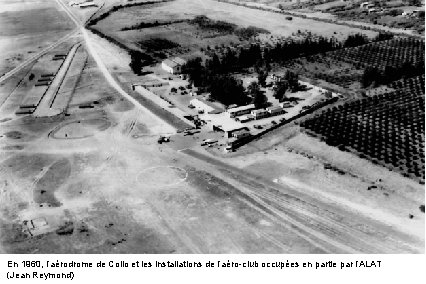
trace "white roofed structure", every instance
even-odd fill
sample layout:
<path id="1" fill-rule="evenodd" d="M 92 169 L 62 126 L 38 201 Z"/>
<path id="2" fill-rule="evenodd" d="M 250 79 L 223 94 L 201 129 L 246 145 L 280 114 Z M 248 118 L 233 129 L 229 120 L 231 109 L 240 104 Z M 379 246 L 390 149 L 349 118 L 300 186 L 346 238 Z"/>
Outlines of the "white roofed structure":
<path id="1" fill-rule="evenodd" d="M 241 115 L 250 113 L 251 111 L 255 109 L 255 105 L 253 104 L 249 104 L 249 105 L 232 108 L 227 110 L 228 114 L 229 112 L 230 117 L 233 117 Z"/>

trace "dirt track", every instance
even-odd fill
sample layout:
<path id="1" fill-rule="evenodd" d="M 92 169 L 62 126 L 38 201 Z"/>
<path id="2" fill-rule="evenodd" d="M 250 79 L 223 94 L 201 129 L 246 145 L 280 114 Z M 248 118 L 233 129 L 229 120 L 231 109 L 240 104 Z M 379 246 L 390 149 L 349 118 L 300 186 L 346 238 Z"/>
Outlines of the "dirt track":
<path id="1" fill-rule="evenodd" d="M 1 147 L 9 147 L 0 154 L 0 239 L 4 252 L 19 253 L 424 253 L 424 235 L 408 234 L 380 220 L 374 219 L 329 200 L 312 196 L 302 188 L 279 185 L 263 175 L 258 175 L 193 150 L 176 151 L 172 146 L 176 138 L 193 147 L 195 137 L 172 137 L 170 144 L 157 144 L 158 135 L 174 132 L 172 128 L 132 99 L 114 79 L 96 50 L 91 50 L 92 59 L 105 77 L 100 84 L 111 85 L 107 93 L 114 97 L 110 104 L 101 105 L 88 110 L 72 109 L 69 116 L 46 118 L 27 117 L 10 119 L 1 116 Z M 85 35 L 90 50 L 92 40 Z M 120 101 L 121 96 L 135 104 Z M 99 100 L 106 94 L 100 93 Z"/>
<path id="2" fill-rule="evenodd" d="M 271 181 L 266 180 L 259 176 L 255 176 L 202 154 L 189 150 L 184 150 L 183 152 L 217 167 L 224 174 L 223 179 L 229 178 L 241 184 L 238 188 L 244 197 L 258 206 L 264 213 L 273 216 L 288 226 L 292 227 L 302 237 L 321 247 L 327 252 L 336 253 L 399 253 L 406 252 L 417 253 L 422 251 L 422 241 L 412 238 L 408 235 L 394 231 L 387 226 L 361 215 L 346 210 L 335 205 L 312 198 L 302 192 L 293 190 L 287 187 L 278 186 Z"/>

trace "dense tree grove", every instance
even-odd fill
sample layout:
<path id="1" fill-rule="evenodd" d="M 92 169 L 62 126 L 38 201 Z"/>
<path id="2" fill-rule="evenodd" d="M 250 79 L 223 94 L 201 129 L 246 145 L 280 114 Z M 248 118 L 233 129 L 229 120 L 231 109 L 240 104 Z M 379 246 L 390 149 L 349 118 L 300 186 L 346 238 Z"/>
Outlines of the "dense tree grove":
<path id="1" fill-rule="evenodd" d="M 144 57 L 142 53 L 138 51 L 134 50 L 129 51 L 129 53 L 131 57 L 131 61 L 129 65 L 133 72 L 138 75 L 141 75 L 142 71 L 143 63 L 143 59 Z"/>
<path id="2" fill-rule="evenodd" d="M 300 87 L 298 80 L 299 80 L 298 75 L 295 73 L 288 70 L 287 70 L 283 78 L 283 80 L 287 81 L 288 83 L 288 88 L 293 92 L 298 91 L 298 90 Z"/>
<path id="3" fill-rule="evenodd" d="M 280 101 L 281 102 L 286 100 L 286 96 L 285 95 L 288 90 L 292 91 L 293 92 L 297 91 L 300 87 L 298 80 L 298 75 L 295 73 L 288 70 L 287 70 L 285 74 L 282 79 L 275 84 L 274 89 L 274 97 Z"/>
<path id="4" fill-rule="evenodd" d="M 263 92 L 262 90 L 261 92 L 260 85 L 256 82 L 252 82 L 248 87 L 247 89 L 248 93 L 252 99 L 252 103 L 254 104 L 256 108 L 262 108 L 266 107 L 268 102 L 267 98 Z"/>
<path id="5" fill-rule="evenodd" d="M 334 50 L 337 49 L 342 48 L 342 43 L 333 38 L 318 37 L 314 39 L 309 37 L 304 39 L 298 40 L 291 40 L 283 43 L 279 43 L 272 47 L 265 50 L 264 55 L 265 59 L 274 62 L 282 62 L 304 56 L 307 56 Z"/>
<path id="6" fill-rule="evenodd" d="M 246 93 L 241 81 L 237 81 L 234 77 L 225 72 L 220 60 L 217 56 L 213 56 L 211 59 L 207 60 L 205 64 L 203 65 L 202 59 L 198 57 L 190 60 L 187 63 L 183 68 L 183 72 L 188 74 L 190 83 L 211 93 L 212 98 L 226 105 L 235 104 L 242 105 L 247 104 L 250 100 Z"/>
<path id="7" fill-rule="evenodd" d="M 420 61 L 422 62 L 414 63 L 407 62 L 398 67 L 386 66 L 382 71 L 375 67 L 366 67 L 363 74 L 361 78 L 361 83 L 364 88 L 371 86 L 376 87 L 374 86 L 385 85 L 397 80 L 404 78 L 408 78 L 424 74 L 424 61 Z"/>
<path id="8" fill-rule="evenodd" d="M 268 74 L 269 73 L 265 73 L 267 72 L 263 70 L 259 70 L 258 73 L 258 84 L 263 87 L 267 86 L 266 85 L 266 81 Z"/>
<path id="9" fill-rule="evenodd" d="M 189 23 L 196 25 L 201 29 L 215 32 L 225 34 L 234 34 L 243 39 L 248 39 L 257 35 L 261 33 L 271 33 L 265 29 L 252 26 L 245 28 L 239 28 L 237 25 L 223 21 L 216 21 L 209 18 L 204 15 L 200 15 L 189 21 Z"/>
<path id="10" fill-rule="evenodd" d="M 289 89 L 288 82 L 284 80 L 277 82 L 274 88 L 274 98 L 278 99 L 281 102 L 285 100 L 286 98 L 285 93 L 286 95 L 287 90 Z"/>
<path id="11" fill-rule="evenodd" d="M 359 46 L 364 44 L 369 43 L 369 39 L 364 35 L 362 34 L 357 33 L 359 34 L 349 35 L 347 38 L 344 42 L 344 47 L 354 47 Z"/>
<path id="12" fill-rule="evenodd" d="M 394 35 L 392 33 L 386 32 L 380 32 L 374 39 L 373 41 L 375 42 L 387 40 L 390 40 L 394 38 Z"/>
<path id="13" fill-rule="evenodd" d="M 293 39 L 267 47 L 262 48 L 259 44 L 252 44 L 248 47 L 237 49 L 228 48 L 221 52 L 213 52 L 204 63 L 201 58 L 191 59 L 183 68 L 183 72 L 188 74 L 190 82 L 196 86 L 212 93 L 212 97 L 225 104 L 235 103 L 239 104 L 246 103 L 252 99 L 257 105 L 262 105 L 263 97 L 249 91 L 250 97 L 240 83 L 229 75 L 235 72 L 241 72 L 248 68 L 254 68 L 258 76 L 258 86 L 265 87 L 267 78 L 271 63 L 282 63 L 299 57 L 312 55 L 340 49 L 362 45 L 368 43 L 369 39 L 361 34 L 353 34 L 341 42 L 334 38 L 316 37 L 308 37 L 304 39 Z M 362 86 L 369 86 L 373 83 L 382 84 L 398 79 L 405 73 L 407 77 L 411 74 L 418 74 L 420 65 L 412 66 L 406 65 L 400 68 L 393 68 L 389 67 L 383 72 L 373 68 L 367 68 L 362 79 Z M 277 83 L 273 95 L 280 101 L 285 100 L 285 93 L 297 91 L 299 87 L 297 74 L 288 71 L 281 82 Z M 392 39 L 393 35 L 388 33 L 381 33 L 372 40 L 373 42 Z M 206 19 L 199 16 L 196 21 L 210 28 L 211 23 L 205 23 Z M 225 84 L 230 87 L 232 91 L 225 90 L 225 85 L 220 86 L 219 84 Z M 213 22 L 223 28 L 221 22 Z"/>
<path id="14" fill-rule="evenodd" d="M 207 16 L 203 15 L 199 15 L 201 16 L 196 16 L 194 19 L 190 20 L 190 23 L 197 25 L 199 28 L 207 30 L 214 30 L 218 32 L 232 33 L 236 28 L 237 26 L 234 24 L 229 23 L 224 21 L 216 21 L 209 19 Z"/>
<path id="15" fill-rule="evenodd" d="M 211 94 L 211 97 L 216 100 L 219 101 L 225 105 L 237 104 L 238 105 L 244 105 L 248 103 L 249 99 L 246 93 L 241 81 L 238 81 L 233 77 L 229 75 L 218 75 L 210 77 L 210 82 L 208 88 Z"/>

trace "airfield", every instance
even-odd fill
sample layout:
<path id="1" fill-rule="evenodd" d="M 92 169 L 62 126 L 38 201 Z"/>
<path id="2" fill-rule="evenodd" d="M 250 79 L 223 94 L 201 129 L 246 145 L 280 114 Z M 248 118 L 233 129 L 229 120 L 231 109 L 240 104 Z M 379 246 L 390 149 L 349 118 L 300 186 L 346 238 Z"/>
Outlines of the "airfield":
<path id="1" fill-rule="evenodd" d="M 330 146 L 302 130 L 299 121 L 281 126 L 231 153 L 224 153 L 222 144 L 204 148 L 199 142 L 219 135 L 206 127 L 194 135 L 185 135 L 183 130 L 193 125 L 179 113 L 190 113 L 186 106 L 190 95 L 177 95 L 167 97 L 178 110 L 173 110 L 161 99 L 149 97 L 158 94 L 167 96 L 172 86 L 180 86 L 181 79 L 175 75 L 169 87 L 154 89 L 148 97 L 132 90 L 132 85 L 154 80 L 164 81 L 167 75 L 155 64 L 144 68 L 154 74 L 149 77 L 134 75 L 129 67 L 130 57 L 125 50 L 87 29 L 87 20 L 128 1 L 95 1 L 99 6 L 83 9 L 68 6 L 68 0 L 33 1 L 7 0 L 0 10 L 0 61 L 0 233 L 0 253 L 274 253 L 297 254 L 340 253 L 424 253 L 424 184 L 349 152 Z M 186 23 L 174 23 L 168 26 L 150 28 L 143 31 L 122 29 L 141 21 L 181 20 L 204 14 L 214 20 L 229 21 L 241 27 L 256 26 L 269 30 L 272 36 L 285 37 L 307 30 L 323 36 L 345 37 L 349 34 L 362 32 L 372 39 L 378 32 L 342 25 L 319 23 L 312 19 L 294 17 L 292 21 L 285 20 L 285 15 L 209 0 L 176 0 L 168 2 L 120 9 L 97 23 L 94 28 L 132 47 L 148 48 L 149 39 L 161 37 L 179 42 L 180 49 L 169 51 L 171 55 L 181 54 L 189 56 L 210 45 L 243 44 L 248 43 L 232 35 L 213 36 L 204 41 L 200 33 Z M 159 136 L 170 137 L 170 143 L 158 143 Z M 271 127 L 273 119 L 266 119 L 263 127 Z M 343 94 L 343 100 L 353 99 L 347 94 Z"/>

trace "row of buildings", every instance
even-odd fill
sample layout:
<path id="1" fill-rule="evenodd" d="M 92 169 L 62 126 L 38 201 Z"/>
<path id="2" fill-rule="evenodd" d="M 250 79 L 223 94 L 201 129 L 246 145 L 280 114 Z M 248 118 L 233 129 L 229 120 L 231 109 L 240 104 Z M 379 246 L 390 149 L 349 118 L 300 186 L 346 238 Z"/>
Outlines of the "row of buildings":
<path id="1" fill-rule="evenodd" d="M 384 13 L 388 11 L 387 9 L 383 8 L 376 7 L 375 4 L 373 4 L 369 2 L 364 2 L 360 4 L 360 9 L 364 10 L 369 13 Z M 407 17 L 419 17 L 421 13 L 424 13 L 424 10 L 416 9 L 417 10 L 409 11 L 402 11 L 400 15 Z"/>
<path id="2" fill-rule="evenodd" d="M 242 122 L 243 123 L 252 120 L 256 120 L 272 116 L 283 114 L 286 112 L 283 108 L 282 106 L 274 106 L 264 109 L 256 109 L 253 103 L 249 105 L 243 106 L 228 109 L 227 112 L 230 118 L 234 118 L 238 121 Z"/>

